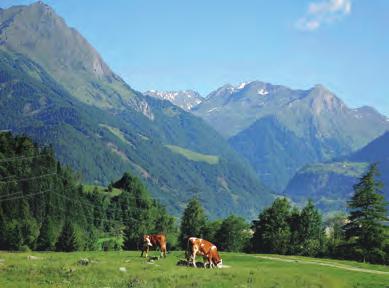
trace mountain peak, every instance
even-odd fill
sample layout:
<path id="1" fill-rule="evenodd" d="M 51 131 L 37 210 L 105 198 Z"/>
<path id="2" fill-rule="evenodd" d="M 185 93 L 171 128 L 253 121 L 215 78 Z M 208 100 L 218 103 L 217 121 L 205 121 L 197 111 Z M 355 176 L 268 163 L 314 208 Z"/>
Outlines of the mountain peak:
<path id="1" fill-rule="evenodd" d="M 55 11 L 48 5 L 41 1 L 39 1 L 27 6 L 16 6 L 2 11 L 13 11 L 16 13 L 2 13 L 0 16 L 0 22 L 8 24 L 0 30 L 0 39 L 3 45 L 11 49 L 27 55 L 39 63 L 41 61 L 51 64 L 56 71 L 60 66 L 64 71 L 67 68 L 81 69 L 86 70 L 98 77 L 112 77 L 112 73 L 92 46 L 74 29 L 68 27 L 64 19 L 57 15 Z M 48 59 L 51 59 L 51 63 L 48 63 Z"/>
<path id="2" fill-rule="evenodd" d="M 115 74 L 111 70 L 91 44 L 76 30 L 68 26 L 63 18 L 57 15 L 53 8 L 41 1 L 39 1 L 27 6 L 14 6 L 0 11 L 0 48 L 21 54 L 27 57 L 44 68 L 55 80 L 68 90 L 71 94 L 84 103 L 107 109 L 113 108 L 122 110 L 131 107 L 143 113 L 145 104 L 127 84 Z"/>
<path id="3" fill-rule="evenodd" d="M 187 111 L 189 111 L 203 101 L 203 97 L 197 92 L 188 88 L 187 90 L 169 91 L 148 90 L 142 94 L 160 99 L 169 101 L 175 105 Z"/>
<path id="4" fill-rule="evenodd" d="M 334 94 L 327 88 L 321 84 L 317 84 L 312 88 L 308 91 L 307 97 L 311 102 L 311 107 L 314 113 L 319 116 L 323 110 L 330 111 L 341 111 L 345 107 L 346 107 L 344 103 Z"/>

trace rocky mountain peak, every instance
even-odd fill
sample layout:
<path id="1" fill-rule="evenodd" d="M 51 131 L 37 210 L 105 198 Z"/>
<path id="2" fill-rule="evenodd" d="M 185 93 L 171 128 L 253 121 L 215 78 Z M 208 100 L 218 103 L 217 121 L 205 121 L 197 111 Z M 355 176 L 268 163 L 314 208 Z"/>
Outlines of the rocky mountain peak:
<path id="1" fill-rule="evenodd" d="M 153 97 L 160 99 L 169 101 L 175 105 L 187 111 L 189 111 L 193 108 L 198 105 L 203 101 L 203 97 L 197 92 L 193 90 L 187 89 L 189 90 L 167 91 L 149 90 L 143 93 L 145 95 Z"/>
<path id="2" fill-rule="evenodd" d="M 311 101 L 310 103 L 313 113 L 317 115 L 321 114 L 324 111 L 341 111 L 347 106 L 339 98 L 328 89 L 324 85 L 318 84 L 308 91 L 307 97 Z"/>
<path id="3" fill-rule="evenodd" d="M 147 103 L 126 84 L 119 76 L 115 75 L 90 43 L 75 29 L 68 26 L 63 18 L 57 15 L 53 8 L 40 1 L 29 5 L 14 6 L 0 11 L 0 48 L 22 54 L 41 66 L 62 86 L 75 97 L 84 103 L 106 109 L 116 109 L 121 110 L 132 108 L 148 117 L 151 112 L 146 114 L 138 107 L 145 107 Z"/>

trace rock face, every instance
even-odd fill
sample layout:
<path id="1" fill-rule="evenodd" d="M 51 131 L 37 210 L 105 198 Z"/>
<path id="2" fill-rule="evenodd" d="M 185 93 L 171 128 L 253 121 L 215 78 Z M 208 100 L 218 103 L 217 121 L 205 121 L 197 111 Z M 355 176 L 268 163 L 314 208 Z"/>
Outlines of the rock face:
<path id="1" fill-rule="evenodd" d="M 143 94 L 160 99 L 169 101 L 175 105 L 187 111 L 191 110 L 198 105 L 203 101 L 203 98 L 199 93 L 192 90 L 170 91 L 163 91 L 151 90 L 144 92 L 145 93 Z"/>
<path id="2" fill-rule="evenodd" d="M 256 81 L 233 86 L 226 85 L 214 91 L 200 104 L 192 110 L 194 114 L 201 117 L 228 139 L 233 148 L 250 162 L 264 183 L 276 191 L 281 192 L 296 172 L 306 164 L 328 160 L 338 156 L 348 154 L 362 147 L 389 129 L 388 119 L 370 107 L 365 107 L 354 109 L 347 107 L 343 101 L 322 85 L 318 85 L 308 90 L 294 90 L 287 87 Z"/>

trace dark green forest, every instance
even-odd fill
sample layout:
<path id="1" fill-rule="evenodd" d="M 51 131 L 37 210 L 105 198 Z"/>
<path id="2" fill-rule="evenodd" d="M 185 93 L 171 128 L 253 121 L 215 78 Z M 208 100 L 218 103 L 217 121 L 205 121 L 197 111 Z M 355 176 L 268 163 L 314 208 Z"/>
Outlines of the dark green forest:
<path id="1" fill-rule="evenodd" d="M 120 180 L 112 184 L 112 188 L 120 189 L 121 193 L 115 196 L 110 195 L 109 191 L 102 193 L 97 187 L 91 191 L 86 191 L 84 186 L 80 184 L 79 176 L 69 168 L 63 166 L 56 160 L 50 147 L 41 148 L 34 144 L 29 138 L 22 136 L 13 137 L 10 133 L 0 133 L 0 250 L 52 250 L 63 251 L 88 250 L 136 249 L 141 235 L 154 232 L 175 233 L 174 218 L 168 215 L 164 207 L 156 201 L 152 199 L 144 186 L 139 179 L 126 172 Z"/>

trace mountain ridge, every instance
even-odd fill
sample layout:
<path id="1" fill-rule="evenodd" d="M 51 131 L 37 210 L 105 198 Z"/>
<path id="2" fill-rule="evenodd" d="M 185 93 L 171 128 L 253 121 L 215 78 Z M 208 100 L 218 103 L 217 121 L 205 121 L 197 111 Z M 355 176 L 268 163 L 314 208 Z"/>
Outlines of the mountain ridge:
<path id="1" fill-rule="evenodd" d="M 143 92 L 143 94 L 149 96 L 157 98 L 162 100 L 166 100 L 183 109 L 186 111 L 190 111 L 194 107 L 200 104 L 204 100 L 202 96 L 197 92 L 193 90 L 189 89 L 187 90 L 178 90 L 166 91 L 150 90 Z"/>
<path id="2" fill-rule="evenodd" d="M 259 209 L 269 203 L 273 197 L 270 191 L 262 185 L 249 165 L 230 148 L 226 141 L 202 120 L 168 102 L 146 96 L 134 90 L 110 70 L 94 70 L 93 62 L 94 48 L 89 50 L 86 40 L 78 41 L 70 28 L 58 20 L 51 20 L 57 15 L 40 3 L 2 10 L 0 18 L 3 22 L 16 8 L 24 17 L 15 16 L 7 27 L 2 25 L 0 36 L 1 41 L 0 50 L 0 126 L 20 134 L 25 133 L 42 144 L 51 143 L 59 159 L 79 171 L 88 183 L 107 184 L 128 170 L 141 177 L 153 195 L 160 200 L 176 215 L 181 212 L 187 200 L 195 195 L 202 200 L 211 218 L 220 217 L 233 213 L 248 217 L 256 215 Z M 40 32 L 44 34 L 41 41 L 36 43 L 35 49 L 26 49 L 29 39 L 40 39 Z M 54 48 L 64 42 L 72 46 L 71 54 L 65 49 L 58 51 Z M 49 13 L 48 19 L 39 17 L 40 13 Z M 204 159 L 215 159 L 218 163 L 207 163 Z M 245 199 L 257 199 L 248 203 Z"/>
<path id="3" fill-rule="evenodd" d="M 380 179 L 384 184 L 383 194 L 388 202 L 389 198 L 389 152 L 387 148 L 389 145 L 389 133 L 388 131 L 361 149 L 346 156 L 322 163 L 308 165 L 299 170 L 296 174 L 290 181 L 283 194 L 301 205 L 309 198 L 312 199 L 319 208 L 326 212 L 330 212 L 333 210 L 345 211 L 347 207 L 347 201 L 353 193 L 353 186 L 357 183 L 359 178 L 366 172 L 370 164 L 377 163 L 381 174 Z"/>
<path id="4" fill-rule="evenodd" d="M 275 191 L 281 192 L 298 169 L 310 163 L 320 162 L 348 154 L 359 149 L 389 129 L 388 118 L 380 114 L 373 108 L 364 107 L 353 109 L 349 108 L 343 101 L 328 89 L 320 84 L 306 90 L 293 89 L 283 86 L 257 81 L 251 81 L 237 86 L 225 85 L 211 93 L 203 102 L 193 108 L 192 112 L 206 121 L 227 139 L 234 149 L 251 163 L 263 182 Z M 289 142 L 294 143 L 289 147 Z M 304 151 L 310 151 L 305 155 Z"/>

